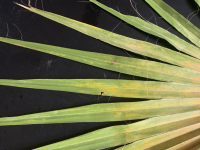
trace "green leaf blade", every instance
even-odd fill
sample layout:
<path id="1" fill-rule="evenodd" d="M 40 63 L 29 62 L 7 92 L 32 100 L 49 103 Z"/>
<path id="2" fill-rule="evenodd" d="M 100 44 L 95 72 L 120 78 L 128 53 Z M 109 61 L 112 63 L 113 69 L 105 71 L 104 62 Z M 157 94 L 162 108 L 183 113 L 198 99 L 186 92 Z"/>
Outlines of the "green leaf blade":
<path id="1" fill-rule="evenodd" d="M 175 82 L 181 83 L 196 84 L 200 84 L 200 72 L 195 71 L 188 69 L 161 63 L 139 59 L 119 56 L 97 53 L 83 51 L 60 47 L 42 44 L 36 43 L 17 40 L 0 37 L 0 41 L 22 47 L 31 49 L 49 54 L 50 54 L 75 61 L 76 61 L 97 67 L 131 75 L 158 80 L 170 82 L 170 81 Z"/>
<path id="2" fill-rule="evenodd" d="M 161 117 L 157 117 L 138 122 L 133 124 L 127 125 L 116 126 L 110 127 L 103 129 L 98 130 L 87 134 L 70 139 L 49 145 L 35 149 L 37 150 L 41 150 L 52 149 L 52 150 L 59 149 L 63 150 L 66 149 L 72 150 L 91 149 L 101 149 L 115 146 L 122 145 L 136 141 L 145 138 L 159 134 L 171 131 L 188 126 L 198 123 L 199 123 L 200 113 L 199 111 L 195 111 L 191 112 L 172 115 Z"/>
<path id="3" fill-rule="evenodd" d="M 200 7 L 200 0 L 195 0 L 195 1 Z"/>
<path id="4" fill-rule="evenodd" d="M 200 30 L 195 26 L 188 20 L 172 8 L 164 2 L 161 0 L 144 0 L 155 10 L 168 22 L 174 27 L 187 38 L 192 42 L 199 47 L 200 47 Z"/>
<path id="5" fill-rule="evenodd" d="M 166 48 L 149 43 L 133 39 L 120 35 L 111 32 L 83 23 L 74 20 L 58 15 L 48 12 L 43 11 L 35 8 L 29 8 L 22 5 L 19 5 L 29 10 L 42 16 L 52 20 L 69 27 L 82 33 L 95 38 L 112 45 L 129 51 L 156 59 L 183 67 L 192 69 L 193 70 L 200 71 L 200 60 L 194 58 L 177 52 L 171 50 Z"/>
<path id="6" fill-rule="evenodd" d="M 199 135 L 200 133 L 200 123 L 198 123 L 196 124 L 182 128 L 169 132 L 152 137 L 137 141 L 131 144 L 121 147 L 115 150 L 131 150 L 136 149 L 141 150 L 145 149 L 152 150 L 158 149 L 161 150 L 165 150 L 177 145 L 181 143 L 191 139 Z M 187 146 L 190 148 L 192 147 Z"/>
<path id="7" fill-rule="evenodd" d="M 169 99 L 155 100 L 140 102 L 120 103 L 98 104 L 67 109 L 51 111 L 47 112 L 33 114 L 13 117 L 6 117 L 0 118 L 0 126 L 15 125 L 41 124 L 57 123 L 61 123 L 84 122 L 94 122 L 117 121 L 130 120 L 139 119 L 143 119 L 158 116 L 181 113 L 186 112 L 198 110 L 200 109 L 200 98 L 192 98 L 190 99 Z"/>
<path id="8" fill-rule="evenodd" d="M 200 87 L 199 85 L 175 83 L 170 83 L 150 81 L 139 81 L 123 80 L 101 79 L 44 79 L 22 80 L 12 80 L 0 79 L 0 85 L 4 85 L 11 86 L 28 88 L 39 89 L 51 90 L 60 91 L 64 91 L 80 93 L 87 94 L 96 95 L 113 96 L 117 97 L 138 98 L 153 98 L 151 99 L 158 98 L 198 98 L 200 95 Z"/>
<path id="9" fill-rule="evenodd" d="M 103 9 L 107 11 L 113 15 L 128 23 L 133 26 L 143 31 L 156 36 L 164 39 L 174 46 L 179 50 L 192 56 L 198 58 L 200 58 L 200 49 L 197 47 L 193 45 L 188 43 L 175 35 L 160 27 L 149 22 L 143 20 L 137 17 L 130 16 L 128 15 L 124 15 L 106 6 L 95 0 L 89 0 L 93 3 L 97 5 Z"/>

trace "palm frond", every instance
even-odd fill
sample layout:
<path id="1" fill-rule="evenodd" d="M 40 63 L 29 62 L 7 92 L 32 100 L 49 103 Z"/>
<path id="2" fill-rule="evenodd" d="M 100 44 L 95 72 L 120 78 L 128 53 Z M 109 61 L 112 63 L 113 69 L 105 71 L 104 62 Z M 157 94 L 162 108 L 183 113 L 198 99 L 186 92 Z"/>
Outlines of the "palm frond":
<path id="1" fill-rule="evenodd" d="M 192 84 L 200 84 L 200 72 L 185 68 L 175 66 L 162 63 L 134 58 L 130 58 L 126 57 L 112 55 L 97 53 L 71 49 L 67 48 L 59 47 L 48 45 L 30 42 L 28 42 L 17 40 L 0 37 L 0 41 L 22 47 L 27 48 L 46 53 L 76 61 L 87 64 L 93 66 L 105 69 L 122 73 L 130 75 L 140 76 L 141 77 L 164 81 L 171 82 L 185 83 Z"/>
<path id="2" fill-rule="evenodd" d="M 138 17 L 131 16 L 122 14 L 119 12 L 106 6 L 95 0 L 89 0 L 93 3 L 97 5 L 103 9 L 107 11 L 113 15 L 124 21 L 137 28 L 143 31 L 156 36 L 163 39 L 167 40 L 168 42 L 174 46 L 179 50 L 183 52 L 199 59 L 200 57 L 200 49 L 197 47 L 185 41 L 177 36 L 162 28 L 152 23 L 148 22 L 145 20 L 141 19 Z"/>
<path id="3" fill-rule="evenodd" d="M 116 121 L 131 120 L 140 119 L 144 119 L 157 116 L 161 116 L 186 112 L 195 111 L 199 110 L 200 106 L 200 98 L 181 99 L 168 99 L 152 100 L 141 102 L 130 102 L 102 104 L 96 104 L 74 108 L 39 113 L 14 117 L 8 117 L 0 118 L 0 126 L 15 125 L 41 124 L 54 123 L 61 123 L 84 122 L 95 122 Z"/>
<path id="4" fill-rule="evenodd" d="M 162 117 L 157 117 L 149 119 L 135 123 L 127 125 L 114 126 L 102 129 L 73 138 L 63 141 L 42 147 L 36 149 L 36 150 L 55 149 L 62 149 L 60 150 L 69 149 L 77 150 L 90 149 L 101 149 L 115 146 L 127 144 L 141 139 L 153 136 L 185 127 L 199 123 L 200 115 L 200 111 L 192 111 L 192 112 L 176 114 Z"/>
<path id="5" fill-rule="evenodd" d="M 200 30 L 195 26 L 188 20 L 172 8 L 168 5 L 162 0 L 144 0 L 155 10 L 169 23 L 181 33 L 192 42 L 197 46 L 200 47 Z"/>
<path id="6" fill-rule="evenodd" d="M 200 48 L 200 30 L 175 10 L 161 0 L 145 0 L 152 7 L 167 21 L 192 42 L 197 46 L 190 44 L 173 34 L 162 28 L 139 18 L 122 14 L 94 0 L 89 1 L 93 3 L 122 20 L 139 29 L 148 33 L 164 39 L 177 48 L 178 52 L 156 45 L 124 36 L 71 19 L 56 14 L 19 4 L 18 5 L 30 11 L 80 32 L 109 44 L 129 51 L 138 54 L 162 61 L 162 63 L 158 62 L 139 59 L 84 51 L 30 42 L 22 41 L 0 37 L 0 41 L 6 43 L 26 48 L 68 59 L 93 66 L 113 71 L 136 76 L 153 79 L 158 81 L 141 81 L 105 79 L 36 79 L 20 80 L 0 79 L 0 85 L 36 89 L 60 91 L 80 93 L 84 94 L 97 95 L 101 97 L 106 96 L 133 98 L 141 98 L 150 99 L 149 101 L 135 102 L 125 102 L 105 104 L 97 104 L 67 109 L 58 110 L 12 117 L 4 117 L 0 118 L 0 126 L 38 124 L 61 123 L 84 122 L 94 122 L 117 121 L 143 119 L 147 119 L 132 124 L 112 126 L 98 130 L 73 138 L 38 148 L 37 150 L 59 149 L 64 150 L 77 150 L 100 149 L 117 146 L 122 146 L 116 150 L 149 149 L 168 149 L 173 150 L 187 147 L 187 149 L 198 149 L 200 139 L 199 135 L 200 131 L 200 84 Z M 199 4 L 199 0 L 195 1 Z"/>
<path id="7" fill-rule="evenodd" d="M 31 7 L 26 7 L 22 5 L 19 5 L 35 13 L 47 18 L 64 25 L 76 30 L 87 35 L 100 40 L 107 43 L 120 48 L 125 49 L 131 52 L 146 56 L 176 65 L 183 67 L 189 68 L 193 70 L 200 71 L 200 60 L 194 58 L 187 55 L 182 54 L 163 47 L 146 42 L 141 41 L 130 38 L 117 34 L 111 32 L 106 30 L 102 29 L 71 19 L 52 13 L 41 10 Z"/>

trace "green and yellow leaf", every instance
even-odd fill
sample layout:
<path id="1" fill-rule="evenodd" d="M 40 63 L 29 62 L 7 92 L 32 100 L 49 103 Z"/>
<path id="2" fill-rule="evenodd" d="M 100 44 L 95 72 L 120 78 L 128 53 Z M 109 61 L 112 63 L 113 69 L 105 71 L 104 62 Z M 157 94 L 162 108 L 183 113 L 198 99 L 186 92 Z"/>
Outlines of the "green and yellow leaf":
<path id="1" fill-rule="evenodd" d="M 137 17 L 121 14 L 121 13 L 104 5 L 99 2 L 95 0 L 89 0 L 93 3 L 97 5 L 103 9 L 107 11 L 113 15 L 128 23 L 133 26 L 143 31 L 156 36 L 163 39 L 167 40 L 168 42 L 174 46 L 179 50 L 194 57 L 199 58 L 200 58 L 200 49 L 197 47 L 187 42 L 175 35 L 160 27 Z"/>
<path id="2" fill-rule="evenodd" d="M 136 17 L 125 15 L 103 5 L 95 0 L 90 1 L 126 22 L 146 32 L 164 39 L 176 47 L 181 53 L 156 45 L 150 43 L 137 40 L 117 34 L 80 22 L 55 14 L 37 9 L 32 7 L 28 7 L 18 4 L 22 7 L 42 16 L 109 44 L 135 53 L 166 62 L 172 65 L 145 60 L 83 51 L 30 42 L 21 41 L 17 40 L 0 37 L 0 41 L 18 46 L 35 50 L 76 61 L 97 67 L 131 75 L 134 75 L 167 82 L 122 80 L 104 79 L 41 79 L 19 80 L 0 79 L 0 85 L 27 88 L 71 92 L 95 95 L 134 98 L 161 99 L 139 102 L 101 104 L 97 104 L 73 108 L 19 116 L 0 118 L 0 126 L 57 123 L 87 122 L 122 121 L 124 120 L 147 119 L 136 123 L 125 125 L 114 126 L 102 129 L 73 138 L 53 144 L 38 148 L 35 150 L 67 150 L 76 150 L 101 149 L 116 146 L 124 146 L 116 150 L 143 149 L 169 149 L 171 150 L 187 148 L 196 149 L 200 148 L 198 144 L 200 140 L 200 84 L 200 53 L 199 48 L 194 46 L 165 30 L 153 24 Z M 180 32 L 196 45 L 200 47 L 200 30 L 189 21 L 161 0 L 146 0 L 157 12 Z M 195 1 L 199 4 L 199 0 Z"/>
<path id="3" fill-rule="evenodd" d="M 6 117 L 0 118 L 0 126 L 15 125 L 41 124 L 57 123 L 61 123 L 84 122 L 93 122 L 116 121 L 130 120 L 139 119 L 143 119 L 158 116 L 181 113 L 186 112 L 198 110 L 200 109 L 200 98 L 192 98 L 190 99 L 171 99 L 153 100 L 141 102 L 118 103 L 100 104 L 95 104 L 87 106 L 80 107 L 53 111 L 33 114 L 14 117 Z"/>
<path id="4" fill-rule="evenodd" d="M 190 112 L 177 114 L 159 117 L 157 117 L 149 119 L 135 123 L 127 125 L 124 125 L 114 126 L 98 130 L 73 138 L 56 143 L 35 149 L 36 150 L 49 150 L 49 149 L 53 150 L 57 149 L 62 150 L 76 150 L 101 149 L 115 146 L 127 144 L 138 140 L 153 136 L 167 132 L 168 132 L 199 123 L 200 115 L 200 111 L 194 111 Z"/>
<path id="5" fill-rule="evenodd" d="M 168 5 L 162 0 L 144 0 L 156 11 L 169 23 L 174 27 L 187 38 L 197 46 L 200 47 L 200 30 L 195 26 L 188 20 L 183 16 L 176 11 Z"/>
<path id="6" fill-rule="evenodd" d="M 0 79 L 0 85 L 13 86 L 18 87 L 38 89 L 52 90 L 59 91 L 63 91 L 79 93 L 95 95 L 99 95 L 119 97 L 136 98 L 150 98 L 154 99 L 165 98 L 198 98 L 200 95 L 200 86 L 191 84 L 171 83 L 162 82 L 148 81 L 141 81 L 123 80 L 101 79 L 43 79 L 21 80 L 14 80 Z"/>
<path id="7" fill-rule="evenodd" d="M 190 139 L 175 146 L 168 149 L 169 150 L 181 150 L 188 149 L 189 150 L 189 149 L 194 147 L 200 143 L 200 136 L 199 135 L 195 137 Z M 197 150 L 199 148 L 195 149 Z"/>
<path id="8" fill-rule="evenodd" d="M 17 40 L 0 37 L 0 41 L 3 42 L 35 50 L 46 53 L 65 58 L 83 63 L 93 66 L 114 71 L 115 71 L 126 74 L 131 75 L 158 80 L 170 82 L 171 81 L 181 83 L 196 84 L 200 84 L 200 72 L 195 71 L 188 69 L 157 62 L 144 60 L 140 59 L 126 57 L 111 55 L 84 51 L 76 50 L 48 45 L 30 42 L 28 42 Z"/>
<path id="9" fill-rule="evenodd" d="M 200 123 L 199 123 L 192 125 L 182 128 L 169 132 L 157 135 L 152 137 L 137 141 L 131 144 L 121 147 L 115 150 L 117 150 L 155 150 L 165 150 L 172 147 L 177 145 L 181 143 L 191 139 L 199 135 L 200 133 Z M 188 144 L 188 148 L 191 148 L 191 144 L 190 147 Z"/>
<path id="10" fill-rule="evenodd" d="M 194 58 L 187 55 L 182 54 L 163 47 L 146 42 L 141 41 L 130 38 L 101 29 L 84 23 L 55 14 L 37 9 L 32 7 L 26 7 L 22 5 L 18 4 L 19 5 L 29 10 L 42 16 L 52 20 L 69 27 L 87 35 L 95 38 L 112 45 L 132 52 L 146 56 L 153 58 L 176 65 L 198 71 L 200 71 L 200 60 Z"/>

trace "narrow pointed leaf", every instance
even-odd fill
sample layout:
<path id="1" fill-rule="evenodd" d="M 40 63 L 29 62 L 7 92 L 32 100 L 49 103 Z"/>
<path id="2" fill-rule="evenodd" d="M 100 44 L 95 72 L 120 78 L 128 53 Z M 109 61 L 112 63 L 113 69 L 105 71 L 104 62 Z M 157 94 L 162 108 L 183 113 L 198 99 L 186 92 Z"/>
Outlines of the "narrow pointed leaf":
<path id="1" fill-rule="evenodd" d="M 199 120 L 200 118 L 200 111 L 192 111 L 194 112 L 190 112 L 172 115 L 152 118 L 132 124 L 128 125 L 123 125 L 110 127 L 102 129 L 89 133 L 73 138 L 56 143 L 35 149 L 38 150 L 45 150 L 49 149 L 54 150 L 58 149 L 61 150 L 75 150 L 92 149 L 90 150 L 97 149 L 101 149 L 115 146 L 122 145 L 129 143 L 159 134 L 171 131 L 191 125 L 195 124 L 200 122 Z"/>
<path id="2" fill-rule="evenodd" d="M 14 86 L 19 87 L 39 89 L 53 90 L 58 91 L 64 91 L 80 93 L 95 95 L 100 95 L 120 97 L 135 98 L 198 98 L 200 95 L 200 86 L 198 85 L 187 84 L 175 83 L 157 82 L 153 81 L 141 81 L 123 80 L 101 79 L 43 79 L 21 80 L 12 80 L 0 79 L 0 85 Z"/>
<path id="3" fill-rule="evenodd" d="M 80 32 L 95 38 L 110 44 L 117 47 L 125 49 L 129 51 L 143 55 L 163 61 L 180 66 L 192 69 L 198 71 L 200 71 L 200 60 L 194 58 L 171 50 L 163 47 L 146 42 L 141 41 L 130 38 L 110 32 L 90 25 L 83 23 L 58 15 L 48 12 L 40 10 L 39 9 L 26 7 L 22 5 L 18 4 L 19 5 L 29 10 L 42 16 L 74 29 Z"/>
<path id="4" fill-rule="evenodd" d="M 200 142 L 200 135 L 198 136 L 197 136 L 189 140 L 179 144 L 175 146 L 168 149 L 166 150 L 183 150 L 187 149 L 187 150 L 199 144 Z"/>
<path id="5" fill-rule="evenodd" d="M 177 49 L 194 57 L 199 58 L 200 58 L 200 49 L 197 47 L 187 42 L 175 35 L 160 27 L 137 17 L 130 16 L 128 15 L 124 15 L 115 10 L 108 7 L 102 4 L 95 0 L 89 0 L 92 2 L 110 13 L 124 21 L 137 28 L 143 31 L 161 38 L 166 40 L 171 44 L 177 48 Z"/>
<path id="6" fill-rule="evenodd" d="M 165 150 L 174 146 L 178 144 L 186 141 L 199 135 L 200 133 L 200 123 L 199 123 L 197 124 L 196 124 L 182 128 L 169 132 L 155 136 L 141 140 L 135 142 L 131 144 L 121 147 L 115 150 L 145 150 Z"/>
<path id="7" fill-rule="evenodd" d="M 93 122 L 116 121 L 130 120 L 139 119 L 143 119 L 152 117 L 165 115 L 174 114 L 185 112 L 199 110 L 200 108 L 200 98 L 194 98 L 192 99 L 170 99 L 154 100 L 142 102 L 119 103 L 99 104 L 67 109 L 52 111 L 21 116 L 13 117 L 8 117 L 0 118 L 0 126 L 15 125 L 39 124 L 54 123 L 60 123 L 83 122 Z"/>
<path id="8" fill-rule="evenodd" d="M 200 135 L 200 129 L 195 130 L 191 131 L 190 132 L 176 138 L 170 140 L 158 145 L 154 146 L 148 149 L 150 150 L 161 149 L 159 150 L 163 149 L 161 150 L 166 150 L 166 148 L 169 148 L 180 143 L 181 142 L 183 142 L 193 138 L 196 136 Z M 184 134 L 184 131 L 183 132 Z"/>
<path id="9" fill-rule="evenodd" d="M 140 59 L 125 57 L 105 54 L 76 50 L 48 45 L 36 43 L 4 38 L 0 37 L 0 41 L 19 46 L 43 52 L 61 57 L 69 59 L 90 65 L 101 68 L 119 72 L 131 75 L 143 77 L 152 79 L 166 81 L 170 81 L 182 83 L 196 84 L 200 84 L 200 72 L 195 71 L 188 69 L 156 62 L 152 61 L 148 61 Z"/>
<path id="10" fill-rule="evenodd" d="M 200 30 L 195 26 L 188 20 L 183 16 L 176 11 L 168 5 L 162 0 L 144 0 L 156 11 L 169 23 L 174 27 L 187 38 L 192 42 L 199 47 L 200 47 Z M 181 2 L 180 3 L 181 5 Z"/>

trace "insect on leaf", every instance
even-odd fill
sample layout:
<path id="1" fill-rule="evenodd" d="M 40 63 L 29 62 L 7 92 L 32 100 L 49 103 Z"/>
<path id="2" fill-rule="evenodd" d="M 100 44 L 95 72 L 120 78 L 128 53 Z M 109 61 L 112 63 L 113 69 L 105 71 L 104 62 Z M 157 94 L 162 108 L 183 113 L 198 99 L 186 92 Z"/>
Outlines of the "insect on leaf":
<path id="1" fill-rule="evenodd" d="M 139 81 L 125 80 L 103 79 L 43 79 L 21 80 L 12 80 L 0 79 L 0 85 L 13 86 L 18 87 L 38 89 L 52 90 L 59 91 L 63 91 L 79 93 L 95 95 L 99 95 L 119 97 L 136 98 L 173 98 L 198 98 L 200 95 L 200 85 L 187 84 L 175 83 L 171 83 L 151 81 Z"/>

